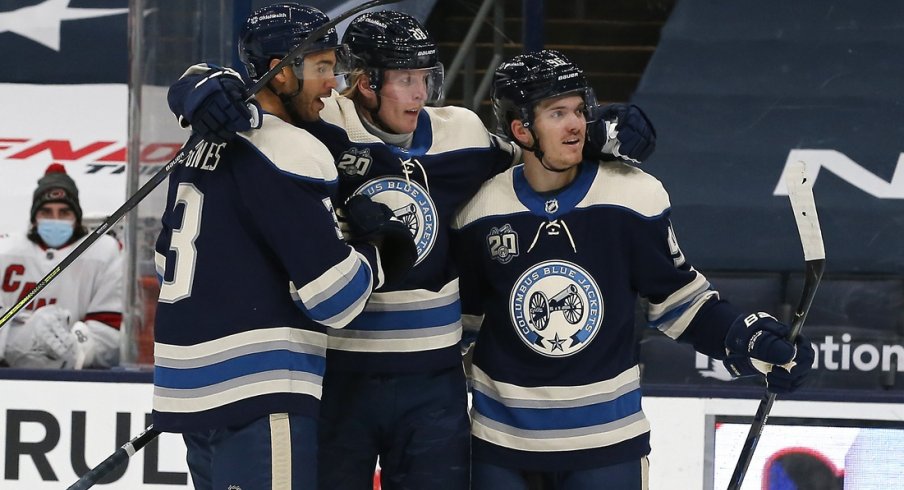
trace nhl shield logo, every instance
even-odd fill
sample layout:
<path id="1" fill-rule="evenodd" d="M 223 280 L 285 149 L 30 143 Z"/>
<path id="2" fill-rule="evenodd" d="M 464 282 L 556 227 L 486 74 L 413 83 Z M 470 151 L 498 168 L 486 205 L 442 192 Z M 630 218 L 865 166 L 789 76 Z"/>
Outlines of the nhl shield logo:
<path id="1" fill-rule="evenodd" d="M 540 263 L 525 271 L 516 282 L 510 295 L 510 317 L 520 339 L 535 352 L 548 357 L 564 357 L 573 355 L 585 348 L 599 332 L 604 312 L 603 300 L 594 278 L 580 267 L 570 262 L 557 260 Z"/>
<path id="2" fill-rule="evenodd" d="M 421 262 L 431 251 L 435 243 L 439 224 L 435 205 L 428 193 L 419 183 L 392 176 L 384 176 L 369 181 L 356 190 L 353 194 L 363 194 L 369 196 L 375 201 L 383 203 L 391 209 L 397 218 L 407 225 L 414 238 L 417 250 L 417 258 L 415 265 Z"/>
<path id="3" fill-rule="evenodd" d="M 515 257 L 519 255 L 518 244 L 518 237 L 517 232 L 513 231 L 510 224 L 506 224 L 499 228 L 493 227 L 490 231 L 487 237 L 487 244 L 490 257 L 502 264 L 508 263 Z"/>

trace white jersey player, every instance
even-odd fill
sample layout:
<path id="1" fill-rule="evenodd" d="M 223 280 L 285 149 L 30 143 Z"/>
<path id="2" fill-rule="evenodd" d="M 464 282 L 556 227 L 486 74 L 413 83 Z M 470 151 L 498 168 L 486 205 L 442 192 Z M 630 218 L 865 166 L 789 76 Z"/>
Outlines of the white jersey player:
<path id="1" fill-rule="evenodd" d="M 0 364 L 21 368 L 107 368 L 118 364 L 122 313 L 122 262 L 120 246 L 116 239 L 104 235 L 28 304 L 14 321 L 0 331 Z M 88 233 L 83 225 L 77 187 L 62 165 L 53 163 L 38 182 L 31 209 L 31 228 L 27 234 L 0 235 L 0 309 L 11 308 L 23 298 L 76 247 Z"/>

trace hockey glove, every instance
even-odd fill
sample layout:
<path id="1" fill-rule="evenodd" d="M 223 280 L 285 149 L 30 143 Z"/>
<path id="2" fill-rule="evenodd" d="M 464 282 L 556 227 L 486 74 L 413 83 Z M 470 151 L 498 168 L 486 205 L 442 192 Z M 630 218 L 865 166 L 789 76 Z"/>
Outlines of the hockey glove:
<path id="1" fill-rule="evenodd" d="M 377 246 L 385 279 L 383 288 L 392 287 L 402 282 L 414 264 L 417 258 L 417 252 L 413 237 L 407 225 L 401 222 L 385 204 L 374 201 L 363 195 L 355 195 L 347 200 L 344 213 L 348 224 L 350 241 L 367 241 Z"/>
<path id="2" fill-rule="evenodd" d="M 7 362 L 11 367 L 26 368 L 47 368 L 80 369 L 82 364 L 79 360 L 83 355 L 77 336 L 70 331 L 69 312 L 55 305 L 47 305 L 35 311 L 24 324 L 15 326 L 10 332 L 5 354 Z"/>
<path id="3" fill-rule="evenodd" d="M 207 141 L 218 144 L 231 140 L 237 132 L 241 132 L 260 127 L 261 107 L 255 99 L 246 104 L 247 91 L 241 76 L 232 69 L 221 68 L 210 71 L 193 86 L 184 96 L 181 113 L 184 120 L 191 124 L 193 130 Z M 176 91 L 171 89 L 170 98 L 177 97 Z M 170 106 L 176 108 L 178 103 L 171 99 Z"/>
<path id="4" fill-rule="evenodd" d="M 631 104 L 613 104 L 605 106 L 595 106 L 591 108 L 591 122 L 587 128 L 587 141 L 584 148 L 584 157 L 592 159 L 604 159 L 611 155 L 631 164 L 638 164 L 644 161 L 654 152 L 656 144 L 656 132 L 652 123 L 638 106 Z"/>
<path id="5" fill-rule="evenodd" d="M 743 317 L 739 317 L 731 326 L 725 340 L 728 356 L 723 362 L 725 366 L 734 377 L 739 377 L 760 374 L 766 374 L 767 388 L 771 393 L 786 393 L 794 391 L 802 385 L 813 364 L 815 353 L 809 340 L 803 335 L 799 335 L 793 344 L 786 338 L 791 329 L 766 313 L 760 312 Z"/>

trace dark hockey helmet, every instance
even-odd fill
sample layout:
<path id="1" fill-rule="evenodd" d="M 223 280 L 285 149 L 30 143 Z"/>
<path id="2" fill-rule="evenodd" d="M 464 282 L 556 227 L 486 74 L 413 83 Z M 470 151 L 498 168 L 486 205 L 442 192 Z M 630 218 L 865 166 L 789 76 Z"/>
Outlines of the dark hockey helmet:
<path id="1" fill-rule="evenodd" d="M 363 69 L 370 77 L 372 89 L 377 90 L 381 87 L 384 70 L 413 69 L 435 69 L 442 75 L 442 65 L 438 62 L 437 45 L 433 38 L 415 18 L 406 13 L 386 10 L 361 14 L 351 21 L 343 37 L 343 43 L 347 45 L 354 59 L 356 68 Z"/>
<path id="2" fill-rule="evenodd" d="M 283 58 L 312 32 L 330 20 L 322 11 L 313 7 L 291 3 L 281 3 L 267 6 L 254 11 L 245 21 L 240 31 L 239 42 L 239 56 L 252 80 L 257 80 L 269 70 L 271 60 Z M 312 43 L 309 49 L 305 50 L 304 54 L 340 47 L 338 35 L 335 29 L 331 27 L 325 36 Z M 299 66 L 302 60 L 298 59 L 293 65 Z"/>
<path id="3" fill-rule="evenodd" d="M 560 52 L 552 50 L 544 50 L 519 55 L 500 65 L 494 73 L 492 100 L 499 132 L 514 140 L 511 130 L 511 122 L 516 119 L 521 120 L 525 127 L 530 128 L 533 122 L 534 110 L 537 103 L 545 99 L 575 93 L 584 98 L 586 115 L 589 122 L 590 116 L 589 111 L 596 103 L 593 91 L 589 86 L 583 71 Z"/>

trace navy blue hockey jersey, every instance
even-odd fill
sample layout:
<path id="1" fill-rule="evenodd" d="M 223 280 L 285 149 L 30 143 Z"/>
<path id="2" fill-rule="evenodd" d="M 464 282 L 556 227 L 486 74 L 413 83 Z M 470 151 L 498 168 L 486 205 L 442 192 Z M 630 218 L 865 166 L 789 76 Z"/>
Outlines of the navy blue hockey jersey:
<path id="1" fill-rule="evenodd" d="M 474 351 L 472 432 L 474 458 L 512 467 L 536 470 L 564 470 L 597 467 L 639 458 L 649 452 L 649 425 L 641 409 L 640 373 L 634 327 L 635 301 L 639 295 L 649 299 L 648 322 L 672 338 L 684 338 L 697 327 L 701 310 L 721 302 L 707 280 L 686 262 L 670 226 L 668 194 L 656 179 L 634 167 L 617 162 L 583 162 L 575 181 L 560 191 L 541 194 L 530 189 L 521 165 L 490 180 L 457 216 L 453 225 L 465 318 L 482 324 Z"/>
<path id="2" fill-rule="evenodd" d="M 417 262 L 404 283 L 391 291 L 380 290 L 374 293 L 361 315 L 341 331 L 330 331 L 328 360 L 331 369 L 386 372 L 412 372 L 460 365 L 461 313 L 457 277 L 449 257 L 449 226 L 456 210 L 477 191 L 483 182 L 511 165 L 512 151 L 491 137 L 475 113 L 459 107 L 425 108 L 420 113 L 411 148 L 406 149 L 387 144 L 366 130 L 351 100 L 334 93 L 333 97 L 326 99 L 321 121 L 303 126 L 325 143 L 334 156 L 339 174 L 339 199 L 344 200 L 352 194 L 364 194 L 388 205 L 402 221 L 408 224 L 416 242 L 418 254 Z"/>
<path id="3" fill-rule="evenodd" d="M 326 327 L 342 328 L 362 310 L 370 292 L 382 282 L 376 250 L 371 244 L 347 245 L 341 238 L 331 201 L 338 180 L 331 153 L 312 135 L 267 114 L 260 129 L 241 134 L 228 144 L 199 143 L 186 162 L 171 173 L 162 230 L 156 245 L 157 268 L 162 281 L 155 326 L 154 426 L 163 431 L 188 431 L 242 424 L 270 413 L 292 412 L 317 416 L 327 344 Z"/>

